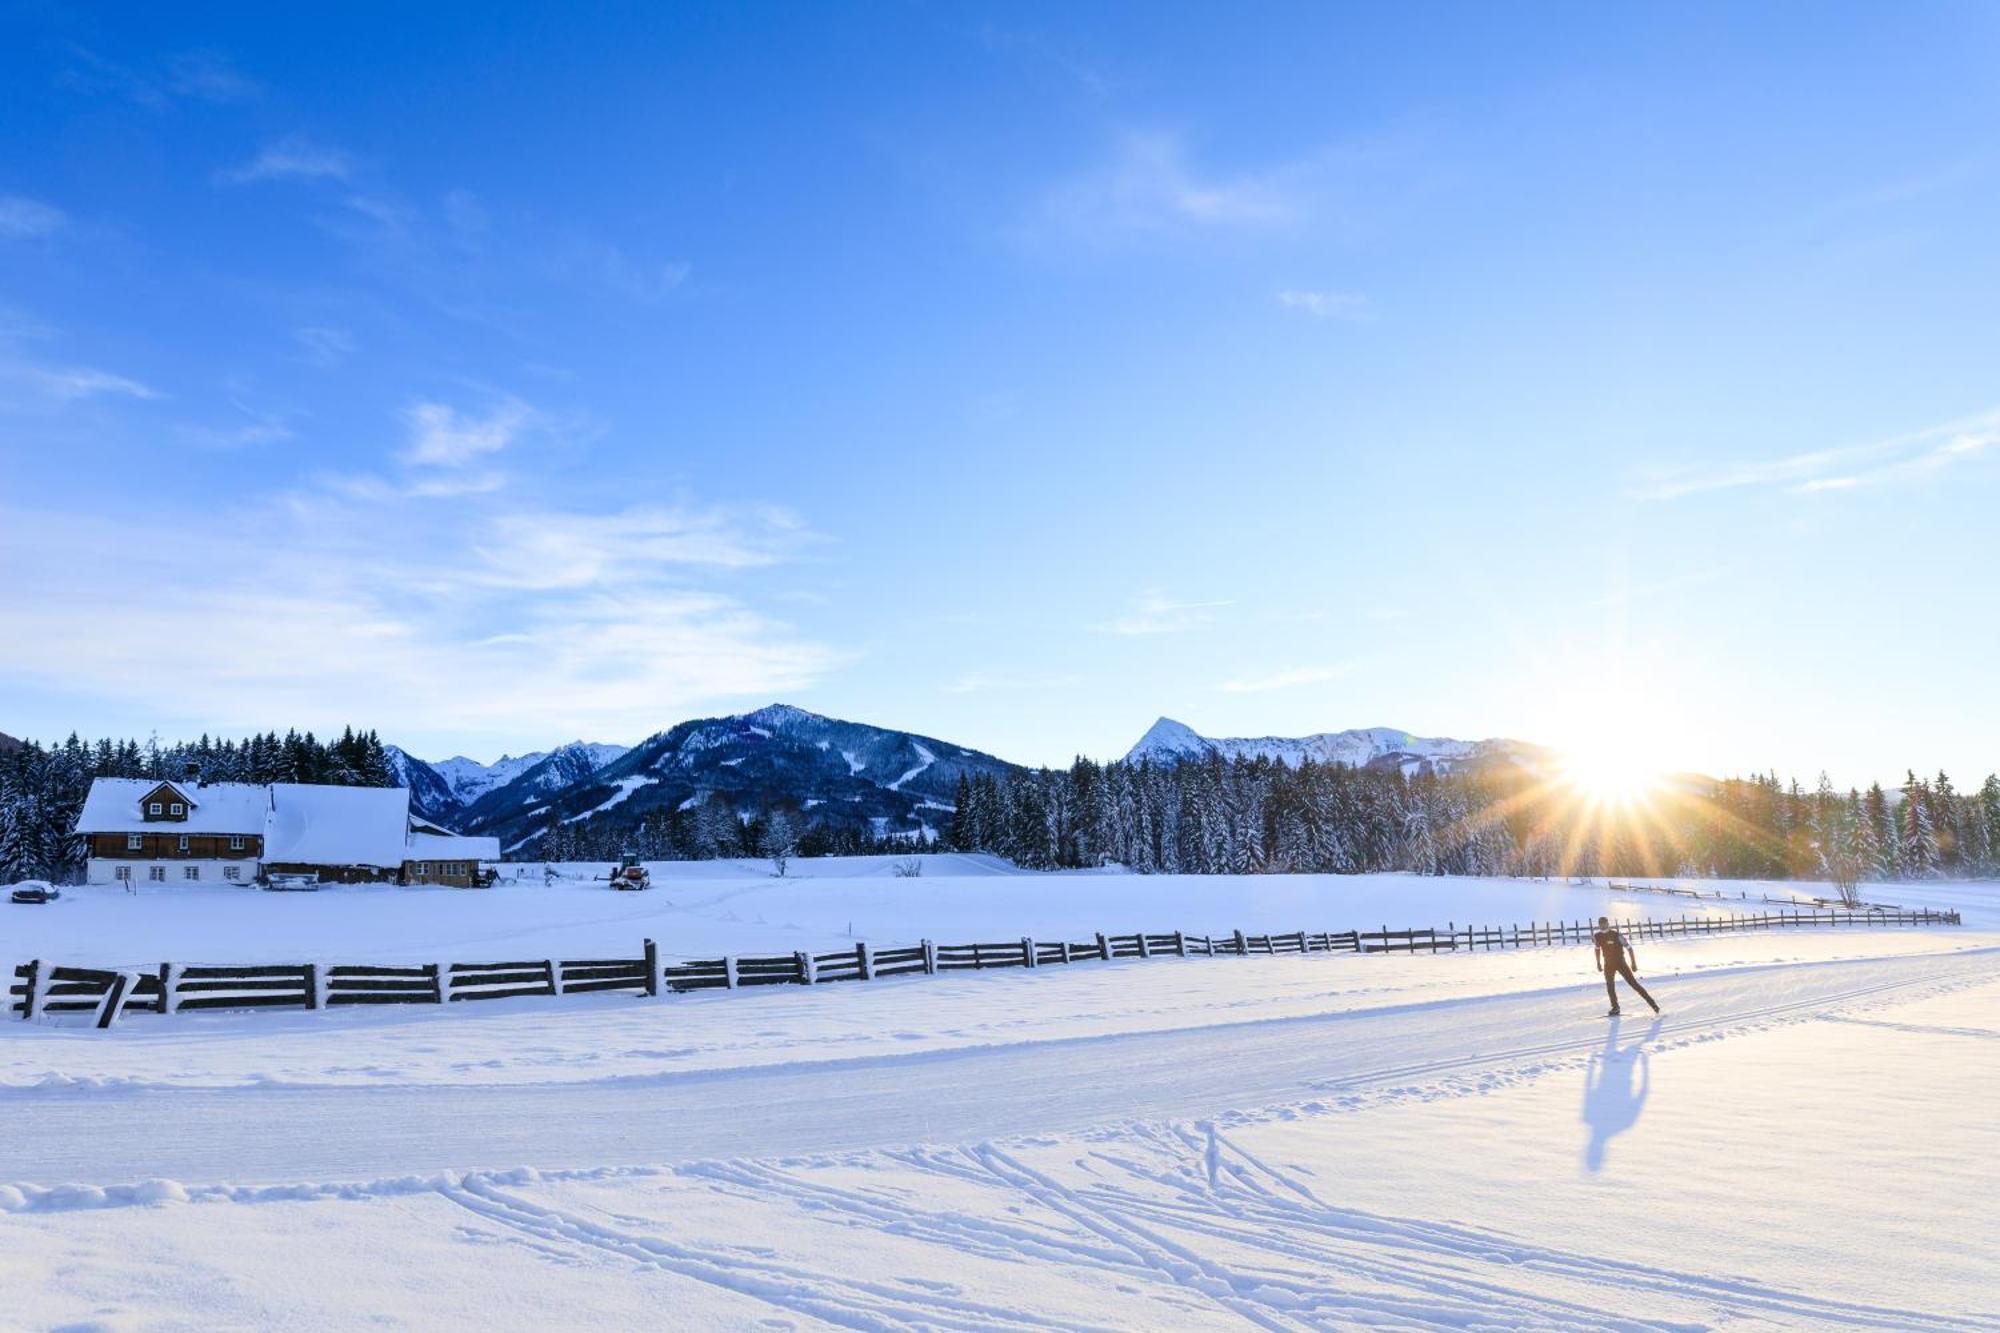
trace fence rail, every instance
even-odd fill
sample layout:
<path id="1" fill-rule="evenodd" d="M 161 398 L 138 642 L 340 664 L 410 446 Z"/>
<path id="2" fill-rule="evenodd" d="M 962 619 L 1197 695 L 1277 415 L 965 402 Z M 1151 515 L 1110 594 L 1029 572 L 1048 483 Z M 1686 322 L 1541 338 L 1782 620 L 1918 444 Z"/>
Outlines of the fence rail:
<path id="1" fill-rule="evenodd" d="M 663 962 L 656 943 L 648 938 L 638 958 L 380 965 L 362 964 L 160 965 L 138 970 L 75 967 L 35 960 L 15 967 L 7 1008 L 27 1020 L 42 1015 L 92 1013 L 103 1029 L 125 1014 L 268 1009 L 315 1010 L 353 1005 L 419 1004 L 620 991 L 644 996 L 777 985 L 812 985 L 968 970 L 1041 967 L 1126 959 L 1243 957 L 1325 953 L 1360 954 L 1470 952 L 1589 944 L 1595 927 L 1587 919 L 1493 926 L 1459 925 L 1267 934 L 1099 933 L 1084 941 L 1011 940 L 957 944 L 923 943 L 877 950 L 865 942 L 834 951 Z M 1962 923 L 1957 911 L 1901 910 L 1804 910 L 1626 920 L 1615 923 L 1630 940 L 1688 937 L 1784 928 L 1956 926 Z"/>

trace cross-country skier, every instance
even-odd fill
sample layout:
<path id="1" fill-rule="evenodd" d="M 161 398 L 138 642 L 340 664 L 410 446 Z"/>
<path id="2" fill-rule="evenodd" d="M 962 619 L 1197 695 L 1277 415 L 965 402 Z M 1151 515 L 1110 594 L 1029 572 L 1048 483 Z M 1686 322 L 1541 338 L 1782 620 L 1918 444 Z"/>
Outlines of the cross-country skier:
<path id="1" fill-rule="evenodd" d="M 1644 999 L 1656 1014 L 1660 1012 L 1660 1008 L 1634 974 L 1633 967 L 1636 962 L 1636 954 L 1606 917 L 1600 917 L 1597 930 L 1593 936 L 1597 968 L 1603 973 L 1610 1004 L 1608 1016 L 1618 1016 L 1621 1011 L 1615 984 L 1617 977 L 1622 975 L 1628 985 Z"/>

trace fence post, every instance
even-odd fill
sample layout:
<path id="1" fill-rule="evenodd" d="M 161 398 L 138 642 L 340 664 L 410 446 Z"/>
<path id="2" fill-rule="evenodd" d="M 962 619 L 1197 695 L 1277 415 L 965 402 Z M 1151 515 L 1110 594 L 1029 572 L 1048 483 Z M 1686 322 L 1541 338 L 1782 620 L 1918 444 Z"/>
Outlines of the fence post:
<path id="1" fill-rule="evenodd" d="M 547 959 L 544 963 L 547 984 L 550 996 L 560 996 L 564 993 L 559 960 Z"/>
<path id="2" fill-rule="evenodd" d="M 1038 967 L 1038 959 L 1034 942 L 1031 937 L 1023 937 L 1021 942 L 1023 957 L 1023 966 L 1032 969 Z"/>
<path id="3" fill-rule="evenodd" d="M 100 1003 L 95 1025 L 99 1029 L 109 1029 L 122 1011 L 126 996 L 133 982 L 132 975 L 121 971 L 115 974 Z"/>
<path id="4" fill-rule="evenodd" d="M 447 974 L 442 965 L 435 963 L 430 963 L 425 965 L 432 986 L 433 1003 L 443 1004 L 446 999 Z"/>
<path id="5" fill-rule="evenodd" d="M 860 971 L 860 980 L 875 980 L 875 966 L 873 952 L 867 941 L 859 941 L 856 947 Z"/>
<path id="6" fill-rule="evenodd" d="M 309 1009 L 320 1010 L 325 1008 L 325 990 L 323 969 L 315 962 L 310 962 L 305 965 L 306 975 L 306 985 Z"/>
<path id="7" fill-rule="evenodd" d="M 177 967 L 170 962 L 162 962 L 159 967 L 159 981 L 161 993 L 161 1013 L 166 1016 L 177 1012 L 178 1001 L 174 989 L 177 979 Z"/>
<path id="8" fill-rule="evenodd" d="M 1095 939 L 1100 959 L 1107 962 L 1111 960 L 1111 952 L 1107 936 L 1102 932 L 1095 932 Z"/>
<path id="9" fill-rule="evenodd" d="M 815 975 L 814 956 L 808 951 L 796 951 L 794 956 L 798 983 L 804 985 L 815 985 Z"/>
<path id="10" fill-rule="evenodd" d="M 1186 957 L 1186 946 L 1184 932 L 1177 930 L 1173 933 L 1175 954 L 1180 957 Z"/>
<path id="11" fill-rule="evenodd" d="M 732 990 L 738 988 L 739 982 L 737 963 L 735 956 L 731 955 L 724 958 L 725 988 Z"/>
<path id="12" fill-rule="evenodd" d="M 1134 935 L 1137 941 L 1138 957 L 1142 959 L 1147 959 L 1151 956 L 1146 935 L 1142 929 Z"/>
<path id="13" fill-rule="evenodd" d="M 23 1020 L 32 1020 L 36 1015 L 39 1005 L 42 967 L 41 960 L 35 959 L 27 963 L 26 991 L 23 1001 Z"/>
<path id="14" fill-rule="evenodd" d="M 937 952 L 935 943 L 931 939 L 926 938 L 921 941 L 923 960 L 923 970 L 926 975 L 934 975 L 937 971 Z M 1065 961 L 1067 961 L 1067 949 L 1065 949 Z"/>
<path id="15" fill-rule="evenodd" d="M 646 938 L 643 942 L 643 952 L 646 975 L 645 994 L 649 997 L 657 997 L 660 989 L 660 971 L 657 944 L 652 938 Z"/>

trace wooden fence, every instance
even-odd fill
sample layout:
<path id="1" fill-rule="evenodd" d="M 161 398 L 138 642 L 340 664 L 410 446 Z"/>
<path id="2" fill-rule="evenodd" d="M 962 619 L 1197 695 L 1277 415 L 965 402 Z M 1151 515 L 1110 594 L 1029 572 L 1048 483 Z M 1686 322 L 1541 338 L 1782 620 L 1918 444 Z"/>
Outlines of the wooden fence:
<path id="1" fill-rule="evenodd" d="M 159 964 L 156 968 L 121 970 L 72 967 L 37 960 L 16 966 L 8 1008 L 26 1019 L 53 1014 L 92 1013 L 98 1028 L 109 1028 L 122 1014 L 265 1009 L 316 1010 L 354 1005 L 417 1004 L 614 991 L 646 995 L 776 985 L 811 985 L 967 970 L 1060 966 L 1086 961 L 1329 953 L 1364 954 L 1466 952 L 1589 944 L 1595 927 L 1586 919 L 1493 927 L 1468 925 L 1364 931 L 1205 935 L 1185 933 L 1097 934 L 1085 941 L 1016 940 L 876 949 L 865 942 L 831 952 L 666 961 L 650 938 L 637 958 L 383 965 L 317 963 L 233 966 Z M 1788 911 L 1619 921 L 1617 925 L 1629 940 L 1659 939 L 1799 927 L 1900 927 L 1962 924 L 1957 911 Z"/>

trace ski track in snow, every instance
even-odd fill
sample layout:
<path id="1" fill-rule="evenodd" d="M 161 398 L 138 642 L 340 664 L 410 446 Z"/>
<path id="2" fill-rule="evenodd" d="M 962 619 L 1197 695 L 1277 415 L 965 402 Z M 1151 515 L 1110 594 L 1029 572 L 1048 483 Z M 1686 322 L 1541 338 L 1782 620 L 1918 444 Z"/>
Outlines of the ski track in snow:
<path id="1" fill-rule="evenodd" d="M 569 1085 L 47 1092 L 13 1093 L 32 1122 L 63 1130 L 0 1139 L 0 1181 L 30 1177 L 138 1183 L 0 1186 L 0 1217 L 185 1204 L 183 1232 L 214 1206 L 388 1207 L 435 1228 L 440 1206 L 472 1219 L 467 1240 L 513 1238 L 543 1260 L 600 1274 L 660 1274 L 766 1307 L 774 1319 L 853 1329 L 1029 1329 L 1206 1325 L 1295 1330 L 1359 1326 L 1674 1331 L 1745 1321 L 1791 1327 L 1996 1331 L 2000 1319 L 1827 1295 L 1815 1285 L 1733 1274 L 1693 1259 L 1615 1257 L 1434 1216 L 1405 1216 L 1338 1203 L 1339 1181 L 1259 1155 L 1244 1132 L 1277 1122 L 1329 1118 L 1380 1104 L 1474 1097 L 1581 1067 L 1606 1035 L 1568 987 L 1187 1029 Z M 2000 947 L 1955 952 L 1742 967 L 1667 979 L 1647 1047 L 1656 1054 L 1790 1025 L 1842 1023 L 1882 1034 L 1993 1038 L 1992 1029 L 1871 1019 L 1868 1012 L 2000 983 Z M 971 1281 L 974 1266 L 1118 1296 L 1114 1304 L 1007 1298 L 1008 1287 Z M 966 1280 L 940 1280 L 918 1266 L 854 1261 L 875 1245 L 967 1267 Z M 1226 1069 L 1229 1079 L 1189 1079 L 1189 1069 Z"/>
<path id="2" fill-rule="evenodd" d="M 936 756 L 920 743 L 913 742 L 913 747 L 917 751 L 920 762 L 887 785 L 889 791 L 900 791 L 903 785 L 919 775 L 935 763 Z"/>
<path id="3" fill-rule="evenodd" d="M 65 1125 L 64 1135 L 0 1137 L 0 1181 L 291 1180 L 301 1170 L 333 1180 L 525 1163 L 547 1169 L 634 1165 L 753 1154 L 864 1150 L 927 1141 L 967 1142 L 1143 1119 L 1210 1119 L 1233 1124 L 1472 1094 L 1577 1067 L 1603 1042 L 1603 1020 L 1580 1010 L 1575 988 L 1182 1028 L 632 1076 L 553 1084 L 301 1086 L 118 1090 L 56 1086 L 7 1088 L 0 1101 L 33 1106 L 37 1121 Z M 1666 1050 L 1919 995 L 1944 994 L 2000 979 L 2000 948 L 1956 953 L 1750 967 L 1675 978 L 1651 1049 Z M 325 1135 L 324 1125 L 382 1125 L 381 1134 L 353 1140 Z M 1189 1080 L 1185 1068 L 1206 1061 L 1235 1071 L 1229 1080 Z M 1520 1033 L 1550 1034 L 1523 1044 Z"/>

